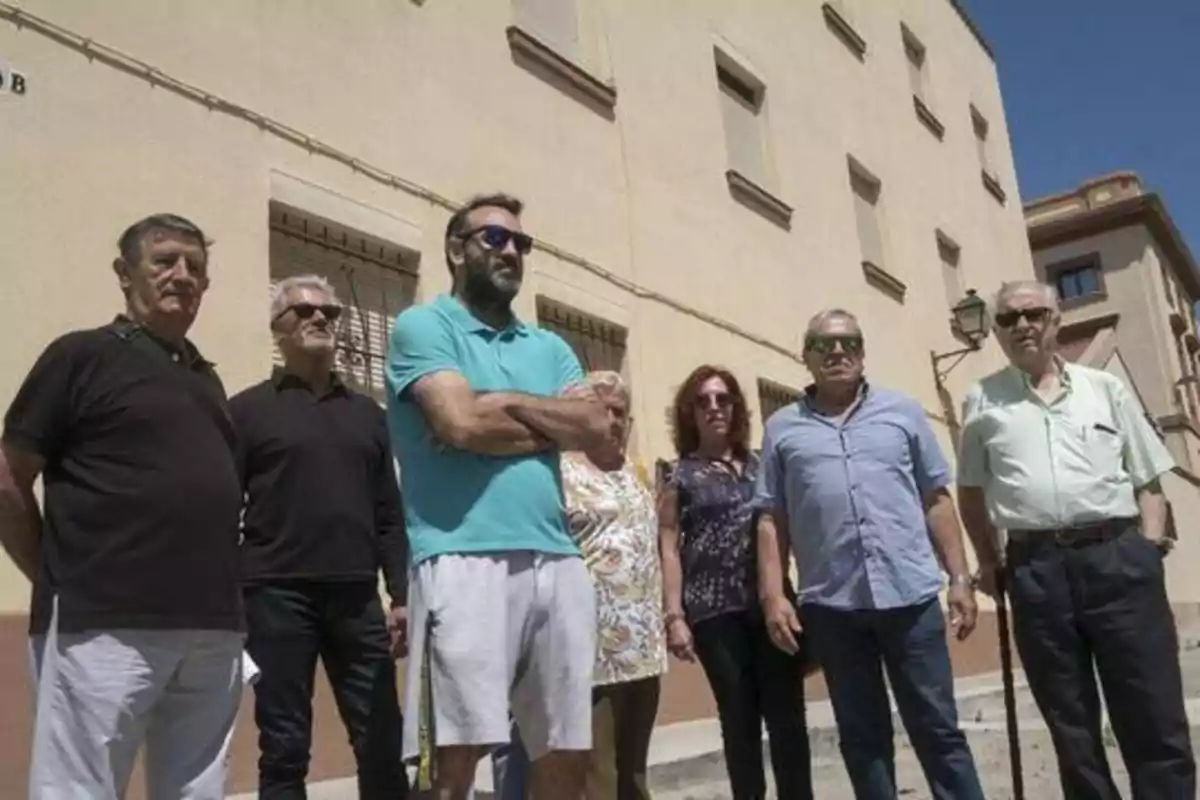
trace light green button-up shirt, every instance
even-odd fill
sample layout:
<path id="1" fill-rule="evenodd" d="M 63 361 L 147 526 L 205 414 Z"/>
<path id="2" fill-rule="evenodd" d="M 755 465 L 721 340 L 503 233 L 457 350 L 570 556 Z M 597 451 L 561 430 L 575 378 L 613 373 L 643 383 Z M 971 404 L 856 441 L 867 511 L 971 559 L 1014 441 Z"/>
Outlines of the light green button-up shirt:
<path id="1" fill-rule="evenodd" d="M 1063 364 L 1063 390 L 1049 402 L 1038 395 L 1024 373 L 1012 366 L 993 374 L 971 387 L 964 403 L 963 423 L 958 470 L 958 485 L 983 488 L 993 524 L 1002 529 L 1056 529 L 1116 518 L 1139 516 L 1134 492 L 1175 467 L 1171 456 L 1122 381 L 1110 373 L 1074 364 Z"/>

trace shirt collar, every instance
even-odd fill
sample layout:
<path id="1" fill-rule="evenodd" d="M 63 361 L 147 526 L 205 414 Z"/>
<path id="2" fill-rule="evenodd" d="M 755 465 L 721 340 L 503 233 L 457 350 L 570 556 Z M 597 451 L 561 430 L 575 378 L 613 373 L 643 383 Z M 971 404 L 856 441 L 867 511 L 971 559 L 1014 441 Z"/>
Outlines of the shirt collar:
<path id="1" fill-rule="evenodd" d="M 289 388 L 309 387 L 301 378 L 281 367 L 277 367 L 272 374 L 271 381 L 277 391 Z M 327 393 L 345 393 L 347 388 L 341 376 L 335 371 L 330 374 L 330 383 Z"/>
<path id="2" fill-rule="evenodd" d="M 811 383 L 804 389 L 803 404 L 809 411 L 815 411 L 814 401 L 816 396 L 817 388 L 815 383 Z M 847 410 L 849 410 L 865 400 L 869 393 L 871 388 L 869 383 L 864 377 L 861 381 L 854 401 Z"/>
<path id="3" fill-rule="evenodd" d="M 1058 353 L 1052 358 L 1058 369 L 1061 381 L 1065 390 L 1070 390 L 1073 376 L 1074 365 L 1064 359 Z M 1024 388 L 1030 391 L 1035 391 L 1035 388 L 1029 375 L 1018 367 L 1010 363 L 1009 368 Z"/>
<path id="4" fill-rule="evenodd" d="M 111 324 L 122 338 L 143 337 L 161 347 L 166 353 L 182 363 L 190 369 L 213 368 L 216 364 L 204 358 L 194 344 L 185 338 L 181 347 L 168 342 L 156 335 L 144 326 L 136 322 L 125 314 L 118 314 Z"/>
<path id="5" fill-rule="evenodd" d="M 489 335 L 502 335 L 508 333 L 515 335 L 527 335 L 529 331 L 529 326 L 514 315 L 509 323 L 505 328 L 497 329 L 476 317 L 470 310 L 457 299 L 449 294 L 441 294 L 436 298 L 435 303 L 462 328 L 468 332 Z"/>

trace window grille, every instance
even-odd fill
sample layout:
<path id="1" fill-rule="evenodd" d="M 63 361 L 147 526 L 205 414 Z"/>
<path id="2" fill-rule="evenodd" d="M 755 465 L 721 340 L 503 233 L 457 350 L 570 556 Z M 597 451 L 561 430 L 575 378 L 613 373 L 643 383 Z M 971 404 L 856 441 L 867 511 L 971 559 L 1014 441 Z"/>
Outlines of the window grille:
<path id="1" fill-rule="evenodd" d="M 572 348 L 582 364 L 584 371 L 607 370 L 625 374 L 627 330 L 620 326 L 558 303 L 540 295 L 537 299 L 537 313 L 539 326 L 560 335 Z"/>

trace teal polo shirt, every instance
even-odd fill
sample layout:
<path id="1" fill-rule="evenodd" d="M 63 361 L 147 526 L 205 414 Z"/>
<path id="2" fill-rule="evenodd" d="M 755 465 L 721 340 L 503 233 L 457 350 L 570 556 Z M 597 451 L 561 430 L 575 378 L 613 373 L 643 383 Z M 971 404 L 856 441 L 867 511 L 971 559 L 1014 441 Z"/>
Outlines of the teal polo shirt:
<path id="1" fill-rule="evenodd" d="M 579 552 L 566 527 L 558 452 L 552 451 L 536 455 L 505 457 L 476 454 L 441 445 L 408 389 L 423 376 L 447 370 L 461 374 L 476 392 L 509 391 L 551 397 L 584 378 L 580 362 L 566 342 L 556 334 L 516 320 L 500 331 L 476 318 L 452 296 L 440 295 L 430 303 L 408 309 L 398 316 L 390 340 L 386 377 L 388 392 L 388 419 L 394 452 L 398 460 L 413 565 L 440 554 L 522 551 L 575 555 Z"/>

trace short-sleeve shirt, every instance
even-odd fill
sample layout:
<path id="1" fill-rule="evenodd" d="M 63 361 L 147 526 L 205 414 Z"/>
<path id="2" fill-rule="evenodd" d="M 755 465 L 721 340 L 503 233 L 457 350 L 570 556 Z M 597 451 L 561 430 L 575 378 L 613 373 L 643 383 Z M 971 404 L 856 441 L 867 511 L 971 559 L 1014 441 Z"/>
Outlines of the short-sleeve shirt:
<path id="1" fill-rule="evenodd" d="M 1062 389 L 1055 398 L 1043 399 L 1033 388 L 1026 374 L 1011 366 L 983 379 L 969 389 L 964 405 L 958 479 L 960 486 L 983 488 L 992 522 L 1001 529 L 1050 530 L 1140 515 L 1134 492 L 1174 468 L 1173 460 L 1138 403 L 1118 377 L 1104 371 L 1070 363 L 1062 363 Z"/>
<path id="2" fill-rule="evenodd" d="M 235 461 L 235 433 L 227 411 L 224 389 L 212 367 L 190 344 L 175 350 L 134 324 L 120 320 L 112 325 L 67 334 L 48 345 L 21 386 L 5 418 L 4 441 L 44 459 L 44 517 L 40 569 L 34 583 L 30 632 L 46 633 L 57 597 L 59 630 L 70 633 L 120 628 L 241 630 L 242 622 L 238 573 L 239 520 L 242 492 Z"/>
<path id="3" fill-rule="evenodd" d="M 682 591 L 684 611 L 689 623 L 694 624 L 721 614 L 743 611 L 757 607 L 757 590 L 752 501 L 758 466 L 757 457 L 749 455 L 740 476 L 732 464 L 691 455 L 678 459 L 668 480 L 678 495 L 679 547 L 683 581 Z"/>
<path id="4" fill-rule="evenodd" d="M 941 573 L 928 532 L 923 495 L 949 484 L 949 470 L 920 404 L 905 395 L 865 384 L 857 402 L 841 417 L 822 415 L 811 404 L 812 386 L 804 398 L 776 412 L 766 423 L 761 466 L 755 501 L 757 508 L 785 513 L 799 577 L 798 601 L 843 610 L 889 609 L 916 605 L 936 596 L 941 586 Z"/>
<path id="5" fill-rule="evenodd" d="M 516 320 L 498 330 L 479 319 L 452 296 L 441 295 L 431 302 L 400 313 L 391 336 L 386 375 L 389 423 L 394 453 L 400 461 L 401 482 L 413 564 L 441 554 L 525 551 L 570 555 L 579 553 L 565 523 L 558 452 L 506 457 L 472 453 L 441 444 L 409 390 L 419 378 L 449 370 L 462 375 L 475 392 L 517 392 L 540 396 L 555 396 L 584 378 L 580 362 L 566 342 L 556 334 Z"/>

